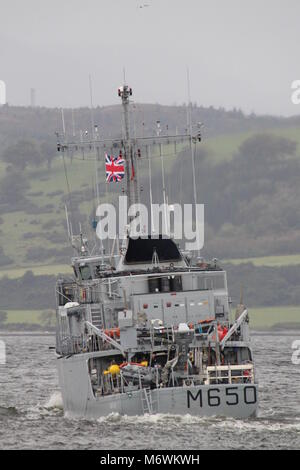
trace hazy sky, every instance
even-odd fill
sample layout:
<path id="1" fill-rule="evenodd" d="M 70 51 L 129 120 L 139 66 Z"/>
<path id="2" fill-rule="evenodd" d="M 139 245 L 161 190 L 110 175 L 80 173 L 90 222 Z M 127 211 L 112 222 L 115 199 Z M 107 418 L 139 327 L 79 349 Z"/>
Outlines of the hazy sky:
<path id="1" fill-rule="evenodd" d="M 0 0 L 0 78 L 6 82 L 8 102 L 14 105 L 28 105 L 30 101 L 30 87 L 36 88 L 37 105 L 72 107 L 89 105 L 88 75 L 92 75 L 95 105 L 117 104 L 116 88 L 123 82 L 123 67 L 125 67 L 127 82 L 133 87 L 135 100 L 141 102 L 158 102 L 164 104 L 181 104 L 187 100 L 186 68 L 190 70 L 192 100 L 204 105 L 223 106 L 229 109 L 237 107 L 249 112 L 289 115 L 300 114 L 300 107 L 291 103 L 291 82 L 300 78 L 300 0 L 140 0 Z M 145 3 L 148 7 L 140 8 Z"/>

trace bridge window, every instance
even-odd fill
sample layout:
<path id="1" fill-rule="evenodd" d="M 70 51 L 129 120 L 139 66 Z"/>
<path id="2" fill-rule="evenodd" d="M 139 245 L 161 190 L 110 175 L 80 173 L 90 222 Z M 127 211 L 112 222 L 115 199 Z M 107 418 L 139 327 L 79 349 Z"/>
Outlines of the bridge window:
<path id="1" fill-rule="evenodd" d="M 82 281 L 83 280 L 91 280 L 92 278 L 90 266 L 83 266 L 79 268 Z"/>

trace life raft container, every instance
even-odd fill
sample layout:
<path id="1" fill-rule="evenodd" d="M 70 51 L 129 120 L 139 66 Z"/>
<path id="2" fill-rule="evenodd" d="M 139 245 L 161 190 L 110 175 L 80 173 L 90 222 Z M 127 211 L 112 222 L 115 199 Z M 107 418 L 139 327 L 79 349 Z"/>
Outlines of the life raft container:
<path id="1" fill-rule="evenodd" d="M 120 328 L 114 328 L 110 329 L 105 329 L 104 331 L 105 335 L 113 339 L 113 338 L 118 337 L 116 338 L 120 338 Z"/>

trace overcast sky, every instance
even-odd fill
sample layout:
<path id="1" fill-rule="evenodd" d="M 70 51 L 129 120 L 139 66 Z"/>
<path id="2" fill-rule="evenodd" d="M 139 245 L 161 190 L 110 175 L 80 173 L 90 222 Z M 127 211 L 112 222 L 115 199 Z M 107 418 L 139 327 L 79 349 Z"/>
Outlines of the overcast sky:
<path id="1" fill-rule="evenodd" d="M 0 0 L 0 79 L 6 82 L 8 103 L 15 105 L 28 105 L 30 101 L 30 88 L 35 88 L 37 105 L 72 107 L 89 105 L 89 72 L 92 76 L 95 105 L 117 104 L 116 88 L 123 82 L 123 67 L 125 67 L 127 82 L 133 87 L 135 100 L 139 102 L 156 102 L 164 104 L 181 104 L 187 101 L 187 89 L 186 70 L 189 66 L 192 100 L 201 105 L 230 108 L 236 107 L 248 112 L 282 115 L 300 114 L 300 107 L 291 103 L 291 82 L 300 78 L 300 0 L 140 0 Z M 144 3 L 150 6 L 140 8 Z"/>

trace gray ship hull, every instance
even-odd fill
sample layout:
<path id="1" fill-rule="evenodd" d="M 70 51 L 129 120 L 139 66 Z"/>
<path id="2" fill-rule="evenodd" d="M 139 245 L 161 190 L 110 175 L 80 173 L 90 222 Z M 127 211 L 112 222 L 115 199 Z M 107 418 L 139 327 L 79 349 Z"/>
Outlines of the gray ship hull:
<path id="1" fill-rule="evenodd" d="M 173 387 L 148 390 L 148 402 L 152 403 L 150 407 L 145 406 L 145 390 L 137 390 L 125 393 L 117 393 L 113 395 L 95 397 L 90 382 L 87 367 L 87 360 L 81 355 L 58 359 L 58 370 L 65 414 L 69 417 L 81 417 L 94 419 L 107 416 L 112 413 L 129 416 L 160 413 L 177 414 L 181 415 L 188 414 L 205 417 L 214 416 L 221 416 L 245 419 L 256 415 L 258 404 L 258 384 L 223 384 L 182 387 Z"/>

